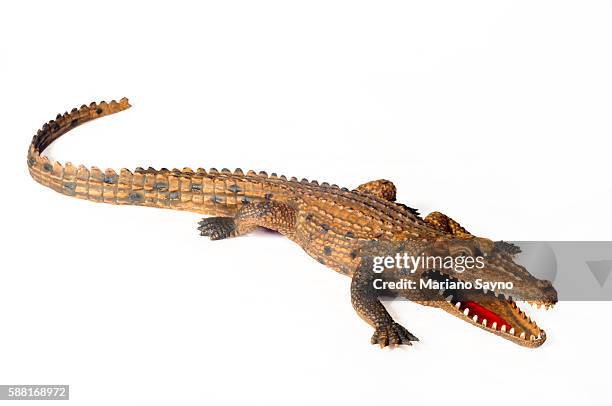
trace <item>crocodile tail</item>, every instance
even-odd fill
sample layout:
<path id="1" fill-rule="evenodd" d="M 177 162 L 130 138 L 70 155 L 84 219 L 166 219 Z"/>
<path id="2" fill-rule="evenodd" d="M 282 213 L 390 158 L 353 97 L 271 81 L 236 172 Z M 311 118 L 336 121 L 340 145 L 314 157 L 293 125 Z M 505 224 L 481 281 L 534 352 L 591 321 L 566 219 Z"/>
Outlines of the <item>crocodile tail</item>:
<path id="1" fill-rule="evenodd" d="M 62 194 L 92 201 L 114 204 L 137 205 L 190 211 L 209 215 L 228 216 L 234 215 L 242 203 L 265 196 L 264 180 L 256 176 L 244 175 L 239 169 L 234 172 L 198 169 L 194 171 L 189 168 L 168 170 L 145 169 L 137 168 L 134 172 L 123 168 L 118 173 L 111 169 L 101 170 L 95 167 L 75 166 L 69 162 L 64 165 L 41 154 L 55 140 L 73 128 L 92 120 L 128 109 L 130 105 L 127 98 L 123 98 L 119 101 L 92 103 L 62 114 L 58 114 L 56 118 L 43 125 L 33 138 L 28 151 L 27 162 L 30 174 L 37 182 Z"/>

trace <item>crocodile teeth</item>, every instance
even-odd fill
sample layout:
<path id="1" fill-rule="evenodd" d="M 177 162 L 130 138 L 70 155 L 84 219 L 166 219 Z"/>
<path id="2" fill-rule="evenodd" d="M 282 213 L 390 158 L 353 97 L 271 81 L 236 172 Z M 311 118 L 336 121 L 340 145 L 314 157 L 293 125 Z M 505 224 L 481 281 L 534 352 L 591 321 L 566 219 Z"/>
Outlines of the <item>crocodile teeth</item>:
<path id="1" fill-rule="evenodd" d="M 469 308 L 466 308 L 463 313 L 464 313 L 465 316 L 468 316 L 469 314 Z"/>
<path id="2" fill-rule="evenodd" d="M 497 322 L 493 322 L 492 326 L 490 327 L 495 330 L 497 329 Z"/>
<path id="3" fill-rule="evenodd" d="M 453 297 L 452 295 L 448 295 L 450 296 L 446 297 L 446 301 L 451 302 L 451 301 Z"/>
<path id="4" fill-rule="evenodd" d="M 461 304 L 461 302 L 457 302 L 455 305 L 456 308 L 459 309 Z"/>
<path id="5" fill-rule="evenodd" d="M 478 321 L 478 316 L 476 315 L 473 316 L 473 321 L 476 322 Z"/>
<path id="6" fill-rule="evenodd" d="M 515 329 L 513 328 L 511 328 L 509 332 L 509 334 L 514 335 L 515 333 Z"/>
<path id="7" fill-rule="evenodd" d="M 530 335 L 530 341 L 535 341 L 536 339 L 536 337 L 534 335 Z"/>
<path id="8" fill-rule="evenodd" d="M 487 319 L 483 319 L 482 323 L 486 328 L 487 326 Z"/>
<path id="9" fill-rule="evenodd" d="M 503 332 L 506 332 L 506 325 L 504 325 L 506 324 L 502 325 L 501 329 L 499 329 Z"/>
<path id="10" fill-rule="evenodd" d="M 519 337 L 522 339 L 525 339 L 526 335 L 525 332 L 522 332 Z"/>

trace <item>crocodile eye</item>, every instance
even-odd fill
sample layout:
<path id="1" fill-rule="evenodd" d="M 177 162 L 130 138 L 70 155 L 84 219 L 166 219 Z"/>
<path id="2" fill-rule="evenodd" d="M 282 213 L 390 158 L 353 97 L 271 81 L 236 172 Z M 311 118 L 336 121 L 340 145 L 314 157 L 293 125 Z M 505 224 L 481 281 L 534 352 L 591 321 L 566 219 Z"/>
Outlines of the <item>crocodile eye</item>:
<path id="1" fill-rule="evenodd" d="M 460 247 L 456 249 L 452 251 L 451 250 L 451 254 L 456 257 L 463 257 L 470 256 L 472 255 L 470 251 L 466 248 L 464 247 Z"/>

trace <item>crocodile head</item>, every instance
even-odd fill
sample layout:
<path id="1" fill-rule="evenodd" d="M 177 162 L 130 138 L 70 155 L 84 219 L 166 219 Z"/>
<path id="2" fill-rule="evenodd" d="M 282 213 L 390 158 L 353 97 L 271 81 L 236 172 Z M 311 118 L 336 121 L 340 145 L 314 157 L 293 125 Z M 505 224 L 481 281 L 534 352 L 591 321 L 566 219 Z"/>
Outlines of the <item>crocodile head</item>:
<path id="1" fill-rule="evenodd" d="M 477 265 L 468 269 L 464 267 L 428 269 L 420 273 L 420 279 L 435 282 L 450 282 L 435 290 L 437 298 L 427 304 L 439 307 L 461 319 L 478 327 L 520 345 L 528 347 L 537 347 L 543 344 L 546 339 L 546 334 L 521 308 L 517 301 L 548 309 L 557 302 L 557 292 L 549 281 L 535 278 L 522 266 L 514 262 L 513 257 L 521 250 L 513 245 L 501 242 L 495 243 L 482 237 L 463 240 L 452 240 L 435 246 L 432 252 L 438 255 L 446 255 L 455 258 L 474 258 Z M 464 286 L 466 282 L 472 285 L 469 289 Z"/>

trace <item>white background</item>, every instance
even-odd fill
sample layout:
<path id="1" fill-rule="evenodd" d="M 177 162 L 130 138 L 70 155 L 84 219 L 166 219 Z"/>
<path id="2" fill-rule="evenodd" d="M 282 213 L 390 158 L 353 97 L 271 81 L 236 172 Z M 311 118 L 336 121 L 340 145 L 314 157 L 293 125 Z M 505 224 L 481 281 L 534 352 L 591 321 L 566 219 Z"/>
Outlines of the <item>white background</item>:
<path id="1" fill-rule="evenodd" d="M 410 303 L 390 303 L 390 312 L 422 341 L 412 347 L 389 351 L 369 345 L 372 330 L 352 311 L 348 279 L 323 267 L 286 239 L 263 233 L 233 240 L 210 242 L 196 234 L 197 214 L 95 204 L 58 195 L 29 179 L 25 161 L 27 146 L 36 129 L 59 112 L 95 100 L 130 97 L 132 110 L 77 128 L 47 151 L 53 159 L 103 167 L 240 167 L 327 181 L 350 187 L 378 178 L 392 179 L 399 188 L 399 200 L 426 212 L 443 210 L 478 235 L 505 240 L 610 240 L 610 150 L 612 94 L 612 5 L 603 1 L 511 1 L 343 2 L 329 1 L 170 2 L 4 2 L 0 7 L 0 72 L 2 153 L 0 384 L 70 384 L 72 404 L 179 404 L 389 404 L 520 404 L 608 403 L 610 353 L 610 303 L 560 303 L 552 312 L 537 311 L 536 318 L 550 338 L 539 350 L 526 349 L 475 328 L 443 312 Z"/>

